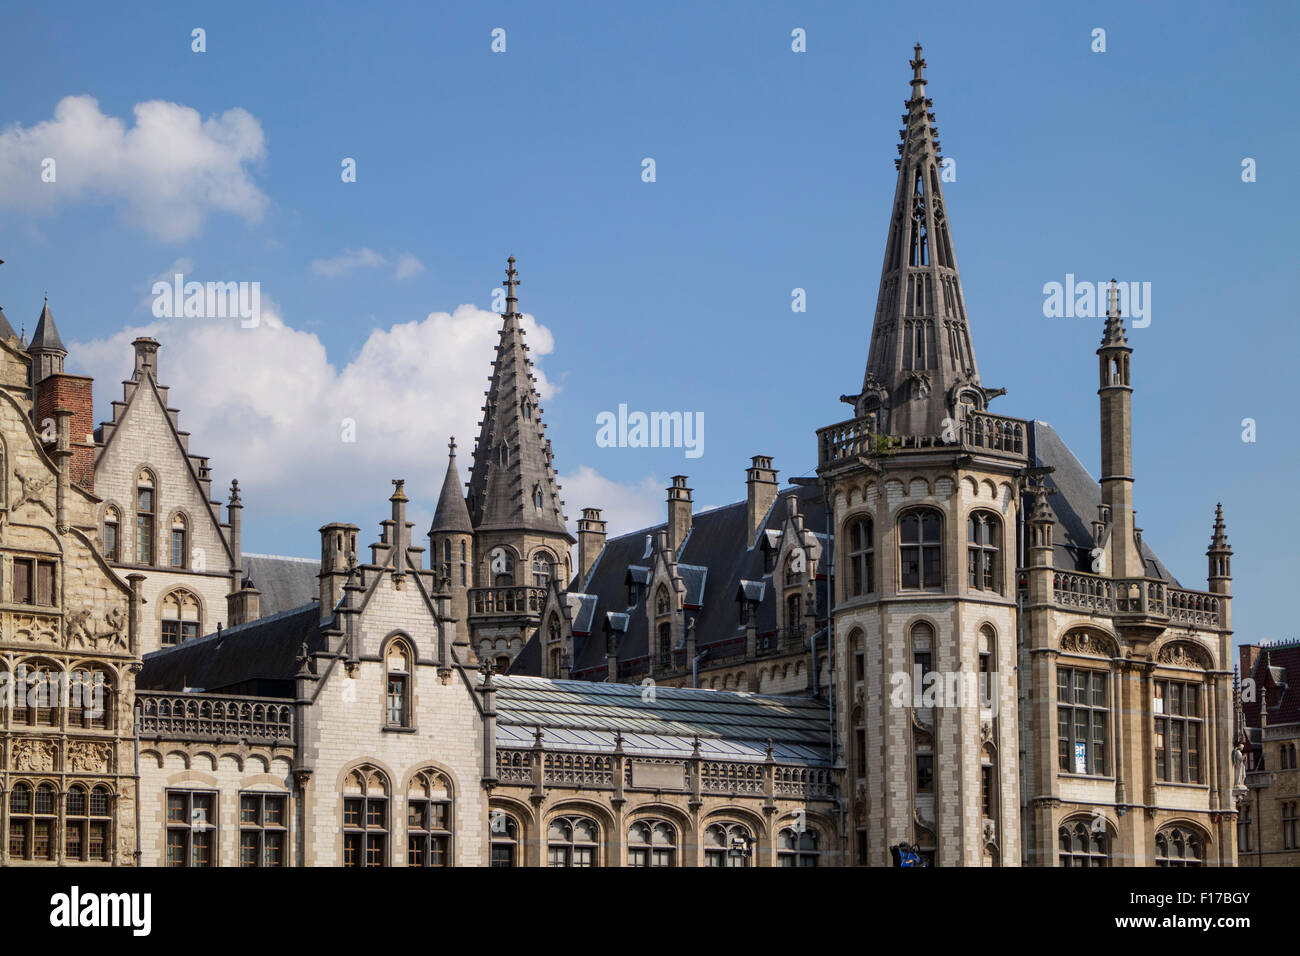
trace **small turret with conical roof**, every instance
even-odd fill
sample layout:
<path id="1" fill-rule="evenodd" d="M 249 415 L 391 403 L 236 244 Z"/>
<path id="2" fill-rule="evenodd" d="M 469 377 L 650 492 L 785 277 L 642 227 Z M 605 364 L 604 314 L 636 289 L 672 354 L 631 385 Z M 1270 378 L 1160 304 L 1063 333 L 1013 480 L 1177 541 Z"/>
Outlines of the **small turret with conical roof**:
<path id="1" fill-rule="evenodd" d="M 67 351 L 60 337 L 49 307 L 47 296 L 31 341 L 26 348 L 33 359 L 32 372 L 32 384 L 38 383 L 50 375 L 63 372 Z"/>
<path id="2" fill-rule="evenodd" d="M 456 462 L 456 443 L 454 437 L 449 442 L 449 457 L 445 477 L 429 533 L 431 554 L 430 563 L 438 578 L 446 580 L 446 586 L 451 596 L 451 611 L 463 633 L 467 633 L 468 589 L 472 584 L 473 540 L 473 529 Z"/>

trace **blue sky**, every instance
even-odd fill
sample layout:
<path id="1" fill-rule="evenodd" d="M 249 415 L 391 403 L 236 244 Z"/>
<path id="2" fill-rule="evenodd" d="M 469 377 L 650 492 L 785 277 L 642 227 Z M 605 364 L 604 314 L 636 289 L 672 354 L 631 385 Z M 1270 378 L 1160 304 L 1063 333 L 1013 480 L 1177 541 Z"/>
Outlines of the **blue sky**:
<path id="1" fill-rule="evenodd" d="M 1066 276 L 1151 282 L 1152 324 L 1134 331 L 1136 503 L 1146 538 L 1186 586 L 1202 587 L 1214 502 L 1223 501 L 1234 550 L 1237 640 L 1297 637 L 1276 595 L 1289 593 L 1295 575 L 1297 435 L 1286 366 L 1299 345 L 1290 276 L 1296 273 L 1296 8 L 1261 4 L 1093 4 L 1077 12 L 1056 5 L 676 4 L 312 4 L 137 5 L 128 20 L 101 4 L 9 4 L 0 51 L 0 306 L 30 334 L 46 289 L 76 370 L 94 373 L 100 419 L 128 370 L 130 330 L 147 327 L 162 341 L 161 376 L 221 485 L 238 475 L 245 490 L 247 550 L 312 555 L 319 524 L 342 518 L 374 530 L 395 477 L 407 477 L 418 515 L 436 500 L 450 431 L 468 454 L 496 335 L 490 295 L 515 254 L 547 397 L 544 412 L 571 519 L 593 504 L 624 531 L 659 516 L 669 475 L 686 472 L 700 507 L 740 499 L 749 456 L 770 453 L 785 478 L 813 471 L 816 428 L 848 417 L 837 396 L 860 387 L 893 186 L 895 147 L 914 40 L 922 40 L 943 152 L 958 163 L 946 196 L 983 384 L 1009 389 L 992 410 L 1051 422 L 1095 475 L 1099 462 L 1095 366 L 1100 320 L 1044 318 L 1042 285 Z M 69 163 L 60 187 L 3 158 L 54 117 L 61 100 L 85 95 L 131 130 L 137 104 L 164 100 L 212 121 L 194 147 L 198 172 L 168 170 L 165 150 L 98 151 L 98 179 L 79 189 Z M 259 281 L 286 331 L 273 340 L 191 319 L 158 326 L 147 305 L 151 281 L 180 263 L 197 280 Z M 703 412 L 706 452 L 597 448 L 595 416 L 618 407 Z M 334 418 L 351 401 L 367 442 L 340 443 Z M 152 177 L 185 187 L 173 202 L 151 202 Z M 357 183 L 340 182 L 342 158 L 357 159 Z M 792 288 L 807 290 L 807 313 L 790 313 Z M 790 51 L 793 28 L 807 30 L 807 53 Z M 207 52 L 191 52 L 192 28 L 206 29 Z M 1258 182 L 1241 182 L 1244 157 L 1257 161 Z M 491 30 L 506 29 L 506 53 L 491 52 Z M 657 182 L 641 181 L 642 158 L 655 159 Z M 1242 442 L 1242 418 L 1256 420 L 1257 441 Z M 1106 53 L 1090 50 L 1095 27 L 1106 29 Z"/>

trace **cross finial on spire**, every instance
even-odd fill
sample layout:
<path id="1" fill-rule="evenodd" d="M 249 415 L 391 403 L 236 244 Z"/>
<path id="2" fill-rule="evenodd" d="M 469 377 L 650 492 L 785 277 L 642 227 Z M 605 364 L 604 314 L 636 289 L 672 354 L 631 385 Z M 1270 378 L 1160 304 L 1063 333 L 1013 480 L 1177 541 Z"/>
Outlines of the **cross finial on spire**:
<path id="1" fill-rule="evenodd" d="M 508 259 L 507 280 L 501 284 L 507 288 L 507 306 L 506 315 L 516 314 L 517 294 L 517 288 L 520 283 L 517 278 L 518 274 L 514 267 L 515 258 L 511 255 Z"/>

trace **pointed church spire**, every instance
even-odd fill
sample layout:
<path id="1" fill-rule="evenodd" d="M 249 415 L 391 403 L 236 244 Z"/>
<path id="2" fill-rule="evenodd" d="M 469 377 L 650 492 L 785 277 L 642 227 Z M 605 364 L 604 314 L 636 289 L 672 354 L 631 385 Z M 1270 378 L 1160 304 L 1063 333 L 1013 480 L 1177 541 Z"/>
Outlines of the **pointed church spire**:
<path id="1" fill-rule="evenodd" d="M 981 410 L 1001 391 L 985 389 L 980 384 L 941 183 L 943 168 L 930 99 L 925 96 L 924 61 L 918 41 L 912 61 L 911 95 L 906 104 L 896 169 L 898 173 L 862 394 L 852 397 L 858 416 L 875 416 L 879 431 L 895 435 L 941 435 L 945 418 L 959 418 L 958 405 Z"/>
<path id="2" fill-rule="evenodd" d="M 565 526 L 564 508 L 552 462 L 552 449 L 541 420 L 539 400 L 517 304 L 518 277 L 513 256 L 508 259 L 506 307 L 478 439 L 474 452 L 469 488 L 468 510 L 475 530 L 504 530 L 554 533 L 573 541 Z"/>
<path id="3" fill-rule="evenodd" d="M 449 453 L 448 466 L 430 530 L 430 534 L 450 532 L 470 534 L 473 529 L 463 493 L 456 461 L 456 445 L 454 437 L 449 442 Z"/>

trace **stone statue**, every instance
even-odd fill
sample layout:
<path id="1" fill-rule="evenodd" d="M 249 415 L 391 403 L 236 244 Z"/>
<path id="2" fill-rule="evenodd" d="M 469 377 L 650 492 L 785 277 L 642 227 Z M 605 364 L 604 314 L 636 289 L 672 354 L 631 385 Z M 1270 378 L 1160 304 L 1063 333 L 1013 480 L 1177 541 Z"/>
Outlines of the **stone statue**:
<path id="1" fill-rule="evenodd" d="M 1231 755 L 1234 777 L 1233 790 L 1246 789 L 1246 774 L 1244 746 L 1241 742 L 1238 742 Z"/>

